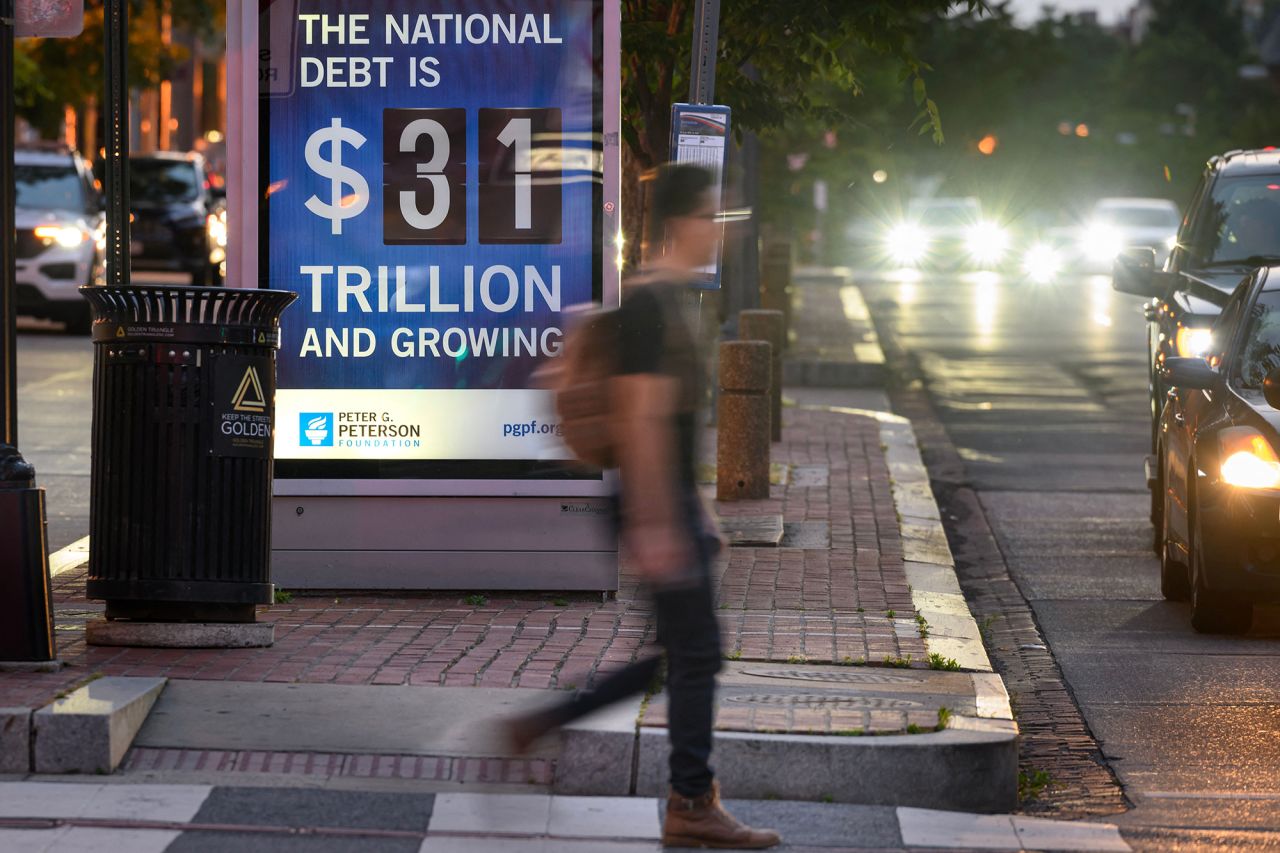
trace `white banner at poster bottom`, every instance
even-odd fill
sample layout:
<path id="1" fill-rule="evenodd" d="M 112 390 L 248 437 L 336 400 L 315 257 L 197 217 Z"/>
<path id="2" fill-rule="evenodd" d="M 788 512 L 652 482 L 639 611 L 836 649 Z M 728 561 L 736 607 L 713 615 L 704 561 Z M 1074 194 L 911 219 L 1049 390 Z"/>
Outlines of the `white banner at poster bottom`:
<path id="1" fill-rule="evenodd" d="M 547 391 L 534 390 L 348 389 L 277 389 L 276 400 L 275 458 L 279 459 L 358 460 L 405 459 L 434 460 L 559 460 L 572 458 L 558 437 L 559 430 Z"/>

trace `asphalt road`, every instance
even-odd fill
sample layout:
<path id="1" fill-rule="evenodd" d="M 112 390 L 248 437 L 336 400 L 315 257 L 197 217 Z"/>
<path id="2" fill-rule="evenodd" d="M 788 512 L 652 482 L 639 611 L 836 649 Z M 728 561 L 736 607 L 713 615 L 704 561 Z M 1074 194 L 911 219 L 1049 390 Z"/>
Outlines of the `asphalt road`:
<path id="1" fill-rule="evenodd" d="M 50 550 L 57 550 L 89 533 L 89 491 L 92 379 L 92 346 L 87 336 L 66 335 L 59 324 L 20 320 L 17 347 L 19 448 L 26 459 L 36 466 L 37 483 L 45 489 Z"/>
<path id="2" fill-rule="evenodd" d="M 1203 841 L 1238 849 L 1276 841 L 1254 833 L 1280 827 L 1280 626 L 1274 611 L 1260 611 L 1252 634 L 1241 639 L 1198 635 L 1190 628 L 1188 606 L 1162 601 L 1141 467 L 1147 444 L 1144 330 L 1138 299 L 1114 293 L 1105 277 L 1076 278 L 1045 287 L 988 273 L 899 279 L 863 276 L 860 282 L 881 331 L 917 361 L 935 410 L 964 461 L 966 478 L 977 494 L 1011 573 L 1027 600 L 1089 726 L 1135 807 L 1129 814 L 1110 818 L 1123 826 L 1204 829 Z"/>

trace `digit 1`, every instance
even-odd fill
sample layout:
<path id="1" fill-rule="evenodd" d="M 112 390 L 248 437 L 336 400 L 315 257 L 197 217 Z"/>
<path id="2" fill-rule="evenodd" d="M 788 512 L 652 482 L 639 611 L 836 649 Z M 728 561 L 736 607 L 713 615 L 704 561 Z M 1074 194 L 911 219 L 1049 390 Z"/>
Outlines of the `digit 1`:
<path id="1" fill-rule="evenodd" d="M 532 142 L 531 119 L 525 118 L 512 118 L 497 137 L 497 141 L 508 148 L 514 147 L 514 227 L 519 230 L 529 230 L 532 226 L 531 208 L 532 204 L 532 184 L 531 175 L 532 169 L 530 153 Z"/>

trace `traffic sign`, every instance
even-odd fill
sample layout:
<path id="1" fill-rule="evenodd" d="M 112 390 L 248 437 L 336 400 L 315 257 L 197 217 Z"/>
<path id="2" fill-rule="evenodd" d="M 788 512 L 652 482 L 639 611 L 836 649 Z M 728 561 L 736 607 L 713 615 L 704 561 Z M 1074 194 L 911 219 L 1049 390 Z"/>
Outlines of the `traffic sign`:
<path id="1" fill-rule="evenodd" d="M 84 24 L 84 0 L 16 0 L 15 17 L 15 36 L 45 38 L 78 36 L 83 30 Z"/>

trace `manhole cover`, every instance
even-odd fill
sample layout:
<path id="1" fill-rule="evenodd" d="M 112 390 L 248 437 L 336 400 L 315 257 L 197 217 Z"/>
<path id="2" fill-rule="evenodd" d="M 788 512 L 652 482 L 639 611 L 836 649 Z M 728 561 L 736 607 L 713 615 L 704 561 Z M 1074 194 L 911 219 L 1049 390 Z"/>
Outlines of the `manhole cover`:
<path id="1" fill-rule="evenodd" d="M 724 696 L 724 703 L 739 704 L 767 705 L 821 709 L 829 708 L 886 709 L 912 709 L 922 707 L 922 703 L 907 700 L 882 697 L 841 696 L 818 694 L 739 694 Z"/>
<path id="2" fill-rule="evenodd" d="M 921 679 L 909 675 L 858 670 L 844 672 L 791 670 L 779 669 L 745 669 L 742 674 L 759 677 L 834 683 L 887 684 L 919 684 Z"/>

